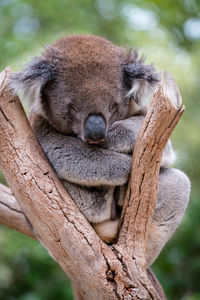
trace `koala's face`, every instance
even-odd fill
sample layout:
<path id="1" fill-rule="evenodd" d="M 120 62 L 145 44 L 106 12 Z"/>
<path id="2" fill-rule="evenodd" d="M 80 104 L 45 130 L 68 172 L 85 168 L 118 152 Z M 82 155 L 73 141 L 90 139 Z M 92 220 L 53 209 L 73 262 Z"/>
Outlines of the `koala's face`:
<path id="1" fill-rule="evenodd" d="M 138 53 L 127 51 L 123 48 L 118 47 L 106 40 L 102 38 L 94 36 L 70 36 L 59 40 L 46 50 L 41 58 L 37 58 L 23 71 L 17 74 L 15 78 L 17 81 L 16 85 L 21 86 L 24 90 L 28 89 L 33 99 L 33 109 L 47 119 L 52 126 L 59 131 L 65 134 L 75 135 L 79 137 L 83 140 L 90 143 L 98 143 L 105 140 L 109 129 L 112 123 L 118 120 L 126 119 L 130 114 L 132 101 L 136 101 L 140 108 L 143 104 L 143 98 L 146 97 L 147 90 L 158 82 L 158 77 L 152 66 L 143 66 L 143 59 L 138 59 Z"/>

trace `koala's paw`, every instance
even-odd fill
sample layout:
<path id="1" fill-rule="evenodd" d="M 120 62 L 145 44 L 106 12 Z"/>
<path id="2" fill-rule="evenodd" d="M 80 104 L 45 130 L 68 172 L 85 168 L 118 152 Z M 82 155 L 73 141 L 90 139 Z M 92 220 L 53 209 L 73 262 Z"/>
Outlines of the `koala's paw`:
<path id="1" fill-rule="evenodd" d="M 101 239 L 102 240 L 107 243 L 112 243 L 114 242 L 117 235 L 118 229 L 119 220 L 115 220 L 113 221 L 109 220 L 102 223 L 93 225 L 93 227 L 96 232 Z"/>
<path id="2" fill-rule="evenodd" d="M 136 139 L 140 128 L 144 120 L 144 116 L 135 116 L 124 120 L 118 121 L 112 124 L 112 125 L 108 133 L 108 137 L 106 145 L 107 149 L 121 153 L 131 154 L 133 151 Z"/>

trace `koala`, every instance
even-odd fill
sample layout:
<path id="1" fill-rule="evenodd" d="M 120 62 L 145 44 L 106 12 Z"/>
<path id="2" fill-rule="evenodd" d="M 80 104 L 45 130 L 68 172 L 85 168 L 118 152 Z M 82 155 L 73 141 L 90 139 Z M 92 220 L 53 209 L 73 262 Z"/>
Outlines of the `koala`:
<path id="1" fill-rule="evenodd" d="M 138 51 L 117 46 L 103 38 L 90 35 L 72 35 L 60 39 L 46 49 L 40 57 L 36 57 L 20 72 L 12 74 L 11 85 L 16 91 L 20 91 L 24 97 L 30 100 L 30 123 L 43 150 L 62 183 L 71 197 L 102 239 L 107 242 L 113 242 L 116 236 L 118 223 L 130 172 L 132 156 L 137 135 L 144 119 L 145 114 L 148 109 L 148 101 L 152 96 L 159 81 L 159 77 L 153 65 L 146 65 L 143 57 L 139 56 Z M 190 191 L 190 182 L 188 178 L 182 171 L 168 167 L 174 162 L 175 156 L 170 140 L 164 151 L 161 164 L 159 179 L 159 194 L 147 244 L 147 267 L 152 264 L 181 221 L 188 203 Z"/>

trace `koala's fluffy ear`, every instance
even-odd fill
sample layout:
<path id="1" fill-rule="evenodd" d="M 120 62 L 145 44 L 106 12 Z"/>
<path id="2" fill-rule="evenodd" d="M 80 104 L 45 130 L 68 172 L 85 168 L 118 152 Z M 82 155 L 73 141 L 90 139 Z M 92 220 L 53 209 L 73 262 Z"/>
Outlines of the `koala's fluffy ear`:
<path id="1" fill-rule="evenodd" d="M 158 73 L 157 74 L 155 68 L 152 64 L 148 65 L 144 65 L 143 60 L 143 58 L 136 62 L 132 62 L 127 65 L 124 70 L 124 79 L 126 86 L 129 90 L 127 94 L 127 97 L 132 97 L 135 102 L 137 103 L 140 108 L 147 105 L 148 101 L 152 96 L 159 81 L 160 81 L 160 77 Z"/>
<path id="2" fill-rule="evenodd" d="M 20 92 L 23 98 L 26 99 L 32 103 L 40 98 L 40 95 L 41 89 L 46 83 L 52 79 L 53 75 L 52 71 L 52 67 L 48 60 L 43 57 L 35 57 L 22 71 L 14 73 L 11 75 L 9 83 L 10 88 L 14 90 L 16 93 Z"/>

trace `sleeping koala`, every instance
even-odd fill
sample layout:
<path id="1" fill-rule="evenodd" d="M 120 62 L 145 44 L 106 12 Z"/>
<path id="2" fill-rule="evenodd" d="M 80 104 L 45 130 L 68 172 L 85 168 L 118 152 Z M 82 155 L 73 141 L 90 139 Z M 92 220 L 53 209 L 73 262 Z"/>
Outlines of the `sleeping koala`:
<path id="1" fill-rule="evenodd" d="M 50 162 L 64 186 L 72 198 L 103 240 L 107 242 L 113 241 L 116 235 L 120 209 L 123 204 L 124 196 L 131 166 L 131 160 L 136 138 L 144 118 L 145 112 L 148 108 L 146 99 L 151 97 L 159 81 L 159 77 L 152 65 L 145 65 L 143 58 L 139 58 L 137 51 L 133 51 L 114 45 L 110 42 L 100 37 L 87 35 L 75 35 L 62 38 L 46 49 L 42 56 L 34 58 L 23 71 L 12 75 L 11 84 L 16 90 L 20 90 L 26 98 L 31 100 L 31 107 L 30 122 L 39 142 Z M 159 181 L 159 195 L 147 246 L 147 264 L 151 265 L 165 244 L 172 235 L 183 217 L 189 199 L 190 189 L 190 181 L 183 172 L 168 167 L 174 160 L 175 156 L 170 141 L 169 141 L 164 152 L 161 165 Z"/>

